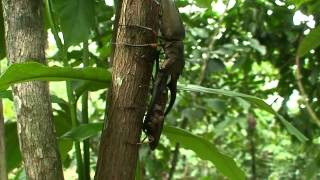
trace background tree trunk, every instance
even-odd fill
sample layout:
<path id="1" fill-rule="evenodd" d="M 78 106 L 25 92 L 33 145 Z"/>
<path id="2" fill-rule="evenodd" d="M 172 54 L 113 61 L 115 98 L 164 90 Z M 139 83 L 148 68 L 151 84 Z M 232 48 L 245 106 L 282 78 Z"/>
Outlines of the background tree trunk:
<path id="1" fill-rule="evenodd" d="M 0 98 L 0 179 L 3 180 L 7 180 L 7 175 L 6 162 L 5 145 L 5 140 L 4 125 L 3 108 L 2 101 Z"/>
<path id="2" fill-rule="evenodd" d="M 63 174 L 52 119 L 52 114 L 51 103 L 48 88 L 48 82 L 35 81 L 19 84 L 13 86 L 14 100 L 17 116 L 17 127 L 20 145 L 27 176 L 30 180 L 35 179 L 56 180 L 63 179 Z M 5 24 L 7 55 L 11 63 L 17 63 L 24 62 L 28 60 L 36 60 L 45 64 L 45 54 L 44 50 L 45 44 L 45 38 L 43 21 L 43 4 L 41 0 L 2 0 Z"/>
<path id="3" fill-rule="evenodd" d="M 143 44 L 156 42 L 156 36 L 154 32 L 141 28 L 122 25 L 136 25 L 150 27 L 156 32 L 158 31 L 158 19 L 159 7 L 154 0 L 123 0 L 118 9 L 121 8 L 121 12 L 117 11 L 120 15 L 116 39 L 117 43 L 114 53 L 113 64 L 112 85 L 109 90 L 108 107 L 107 117 L 104 130 L 102 134 L 99 154 L 97 166 L 96 179 L 134 179 L 135 172 L 138 156 L 139 146 L 135 143 L 138 143 L 140 138 L 143 117 L 145 112 L 147 96 L 149 95 L 149 85 L 151 77 L 154 54 L 156 49 L 149 47 L 135 47 L 120 45 L 124 42 L 134 44 Z"/>
<path id="4" fill-rule="evenodd" d="M 5 130 L 4 117 L 3 108 L 2 99 L 0 99 L 0 179 L 2 180 L 6 180 L 8 179 L 7 172 L 6 155 L 5 138 Z M 3 23 L 2 5 L 1 1 L 0 3 L 1 12 L 0 16 L 1 20 L 0 22 Z M 2 27 L 0 30 L 0 32 L 4 32 L 4 28 Z M 0 75 L 1 73 L 1 64 L 0 66 Z M 4 34 L 2 34 L 3 40 L 4 38 Z M 4 42 L 3 43 L 4 45 Z"/>

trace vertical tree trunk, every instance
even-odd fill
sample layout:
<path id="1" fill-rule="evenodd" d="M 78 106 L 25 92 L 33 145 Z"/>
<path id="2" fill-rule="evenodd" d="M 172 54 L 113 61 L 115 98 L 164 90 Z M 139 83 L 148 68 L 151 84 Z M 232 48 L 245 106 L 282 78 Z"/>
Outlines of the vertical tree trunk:
<path id="1" fill-rule="evenodd" d="M 0 98 L 0 179 L 3 180 L 7 180 L 6 160 L 5 151 L 5 138 L 4 125 L 3 108 L 2 101 Z"/>
<path id="2" fill-rule="evenodd" d="M 54 131 L 51 105 L 48 87 L 48 83 L 41 81 L 35 81 L 33 82 L 22 83 L 13 86 L 14 100 L 17 117 L 17 127 L 21 150 L 26 171 L 27 178 L 31 180 L 35 179 L 40 180 L 56 180 L 63 179 L 63 175 L 57 143 Z M 45 44 L 45 38 L 43 21 L 43 4 L 41 0 L 2 0 L 4 16 L 6 37 L 7 56 L 11 63 L 17 63 L 24 62 L 28 60 L 37 60 L 38 62 L 45 63 L 45 54 L 44 50 Z"/>
<path id="3" fill-rule="evenodd" d="M 137 162 L 139 146 L 137 144 L 140 138 L 143 117 L 145 112 L 147 97 L 149 93 L 149 86 L 152 70 L 153 60 L 156 49 L 149 47 L 138 47 L 126 46 L 121 43 L 139 44 L 156 43 L 156 36 L 154 32 L 146 29 L 132 26 L 133 25 L 143 26 L 152 28 L 156 33 L 158 30 L 158 19 L 159 7 L 154 0 L 124 0 L 120 5 L 121 8 L 119 23 L 116 40 L 116 47 L 114 51 L 113 65 L 112 84 L 109 90 L 108 109 L 106 127 L 102 134 L 99 154 L 97 166 L 96 179 L 105 179 L 109 180 L 118 179 L 125 179 L 127 180 L 134 179 L 135 170 Z"/>

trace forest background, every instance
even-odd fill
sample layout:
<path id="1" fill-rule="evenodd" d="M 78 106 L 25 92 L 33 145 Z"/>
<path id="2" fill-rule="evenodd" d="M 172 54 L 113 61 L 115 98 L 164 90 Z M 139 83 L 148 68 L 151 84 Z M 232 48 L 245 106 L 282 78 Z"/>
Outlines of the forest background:
<path id="1" fill-rule="evenodd" d="M 214 179 L 226 177 L 233 178 L 244 175 L 253 179 L 309 179 L 319 177 L 320 159 L 319 149 L 320 141 L 320 108 L 319 104 L 320 94 L 320 52 L 318 47 L 320 43 L 320 2 L 316 0 L 255 0 L 177 0 L 176 4 L 179 9 L 186 29 L 185 48 L 186 65 L 179 82 L 179 89 L 176 102 L 172 111 L 165 119 L 165 128 L 158 147 L 155 151 L 151 151 L 147 145 L 142 145 L 139 151 L 136 179 Z M 11 90 L 6 90 L 9 85 L 19 82 L 38 79 L 49 80 L 55 125 L 64 172 L 66 179 L 74 179 L 79 176 L 77 150 L 72 144 L 82 142 L 89 146 L 80 148 L 84 159 L 90 158 L 86 165 L 92 178 L 96 167 L 102 123 L 105 115 L 106 93 L 111 81 L 112 27 L 115 17 L 115 8 L 113 2 L 98 0 L 52 0 L 52 6 L 60 37 L 64 37 L 64 42 L 68 49 L 67 54 L 68 66 L 61 60 L 48 14 L 44 15 L 48 41 L 46 52 L 47 62 L 50 67 L 57 66 L 65 68 L 47 68 L 32 63 L 19 66 L 9 66 L 4 51 L 4 38 L 0 39 L 2 47 L 0 51 L 2 75 L 0 79 L 0 96 L 3 102 L 3 111 L 5 123 L 6 160 L 9 179 L 26 179 L 18 141 L 15 109 Z M 77 104 L 76 108 L 78 124 L 71 122 L 69 101 L 65 82 L 54 81 L 68 79 L 81 79 L 72 81 L 72 90 Z M 97 67 L 102 69 L 96 70 L 85 67 Z M 82 69 L 81 73 L 72 68 Z M 3 26 L 0 33 L 3 38 Z M 83 152 L 88 148 L 89 154 Z M 84 120 L 87 115 L 88 123 Z"/>

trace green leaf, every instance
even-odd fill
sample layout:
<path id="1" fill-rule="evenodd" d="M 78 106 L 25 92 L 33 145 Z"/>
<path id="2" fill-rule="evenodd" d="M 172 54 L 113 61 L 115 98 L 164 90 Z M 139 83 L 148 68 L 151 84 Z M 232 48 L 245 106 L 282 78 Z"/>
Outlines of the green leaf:
<path id="1" fill-rule="evenodd" d="M 317 179 L 315 178 L 317 174 L 320 167 L 320 155 L 319 153 L 316 157 L 311 160 L 312 161 L 308 163 L 305 168 L 303 173 L 305 177 L 305 179 Z"/>
<path id="2" fill-rule="evenodd" d="M 196 4 L 198 7 L 205 8 L 210 8 L 211 6 L 212 0 L 196 0 Z"/>
<path id="3" fill-rule="evenodd" d="M 246 118 L 244 117 L 239 116 L 235 118 L 228 117 L 227 116 L 225 120 L 224 120 L 218 124 L 216 126 L 214 130 L 215 134 L 213 135 L 216 137 L 221 136 L 225 131 L 225 129 L 234 124 L 242 121 L 246 121 Z"/>
<path id="4" fill-rule="evenodd" d="M 259 41 L 255 39 L 251 39 L 249 40 L 250 44 L 249 45 L 256 50 L 262 55 L 265 55 L 266 53 L 266 48 L 263 44 L 262 46 Z"/>
<path id="5" fill-rule="evenodd" d="M 248 110 L 250 108 L 251 104 L 239 97 L 234 98 L 236 99 L 238 103 L 243 109 Z"/>
<path id="6" fill-rule="evenodd" d="M 101 89 L 106 88 L 106 87 L 105 83 L 102 83 L 90 81 L 77 81 L 73 83 L 73 90 L 74 88 L 76 98 L 78 99 L 84 92 L 89 91 L 96 91 Z"/>
<path id="7" fill-rule="evenodd" d="M 138 159 L 135 173 L 135 180 L 142 180 L 141 173 L 141 169 L 140 160 Z"/>
<path id="8" fill-rule="evenodd" d="M 200 119 L 202 118 L 204 114 L 203 113 L 202 111 L 197 108 L 186 108 L 181 112 L 181 116 L 184 117 L 195 120 Z"/>
<path id="9" fill-rule="evenodd" d="M 49 67 L 39 63 L 31 62 L 26 63 L 12 64 L 0 77 L 0 90 L 4 90 L 8 88 L 11 84 L 17 83 L 35 80 L 57 81 L 77 79 L 92 81 L 98 82 L 106 84 L 106 87 L 110 83 L 111 79 L 111 73 L 105 69 L 99 68 L 88 67 L 84 68 L 79 68 L 59 67 L 55 66 L 53 67 Z"/>
<path id="10" fill-rule="evenodd" d="M 181 129 L 168 126 L 165 126 L 163 132 L 173 143 L 178 143 L 184 148 L 189 149 L 195 152 L 197 156 L 204 160 L 208 160 L 213 163 L 218 170 L 230 179 L 238 180 L 245 179 L 245 175 L 244 173 L 229 156 L 225 155 L 218 150 L 214 145 L 207 140 L 201 137 L 193 135 L 186 131 Z"/>
<path id="11" fill-rule="evenodd" d="M 226 102 L 222 100 L 217 98 L 208 98 L 210 99 L 205 99 L 205 101 L 212 110 L 218 113 L 222 113 L 225 112 L 225 111 L 227 107 L 225 103 Z"/>
<path id="12" fill-rule="evenodd" d="M 58 110 L 56 110 L 54 114 L 54 122 L 56 133 L 56 134 L 58 137 L 64 134 L 69 131 L 72 127 L 72 124 L 69 112 L 62 111 Z"/>
<path id="13" fill-rule="evenodd" d="M 53 0 L 53 6 L 55 11 L 59 17 L 60 21 L 61 28 L 65 42 L 65 45 L 68 46 L 78 44 L 81 42 L 88 40 L 89 35 L 92 28 L 93 28 L 95 15 L 94 10 L 94 0 Z"/>
<path id="14" fill-rule="evenodd" d="M 245 65 L 248 60 L 247 57 L 242 56 L 241 55 L 233 65 L 231 69 L 231 71 L 235 71 L 236 69 L 240 69 Z"/>
<path id="15" fill-rule="evenodd" d="M 195 36 L 199 36 L 201 38 L 208 38 L 209 36 L 209 34 L 205 29 L 201 28 L 193 28 L 190 30 L 193 35 Z"/>
<path id="16" fill-rule="evenodd" d="M 51 101 L 52 103 L 63 104 L 68 104 L 64 99 L 60 98 L 59 97 L 55 95 L 51 95 Z"/>
<path id="17" fill-rule="evenodd" d="M 8 90 L 4 91 L 0 91 L 0 99 L 4 99 L 7 98 L 12 101 L 13 101 L 13 97 L 12 92 L 11 90 Z"/>
<path id="18" fill-rule="evenodd" d="M 63 162 L 67 159 L 68 155 L 68 153 L 71 149 L 72 151 L 73 143 L 73 142 L 69 140 L 66 140 L 60 139 L 58 142 L 60 154 L 61 160 Z"/>
<path id="19" fill-rule="evenodd" d="M 210 59 L 208 62 L 207 76 L 208 75 L 212 73 L 214 73 L 223 72 L 226 68 L 226 67 L 223 62 L 219 59 Z"/>
<path id="20" fill-rule="evenodd" d="M 92 123 L 88 124 L 84 124 L 72 129 L 64 134 L 59 138 L 64 139 L 66 139 L 76 141 L 82 141 L 96 135 L 100 132 L 101 132 L 103 124 L 101 123 Z"/>
<path id="21" fill-rule="evenodd" d="M 318 25 L 315 29 L 311 30 L 309 34 L 304 38 L 300 44 L 298 49 L 298 53 L 299 57 L 301 57 L 305 55 L 311 50 L 317 48 L 320 44 L 320 25 Z"/>
<path id="22" fill-rule="evenodd" d="M 308 138 L 306 137 L 298 130 L 287 121 L 280 115 L 269 105 L 266 103 L 261 99 L 254 96 L 244 94 L 232 91 L 225 90 L 219 89 L 206 88 L 201 86 L 195 85 L 185 85 L 179 84 L 178 87 L 181 90 L 196 92 L 207 93 L 221 95 L 233 97 L 239 97 L 245 100 L 259 108 L 273 114 L 280 119 L 280 120 L 284 125 L 290 134 L 294 135 L 297 138 L 302 142 L 304 142 L 308 140 Z"/>
<path id="23" fill-rule="evenodd" d="M 63 111 L 56 110 L 54 114 L 54 124 L 56 132 L 56 136 L 58 137 L 67 132 L 71 129 L 72 125 L 70 114 Z M 71 140 L 59 139 L 58 142 L 60 153 L 61 158 L 62 162 L 63 162 L 67 159 L 69 150 L 72 150 L 73 143 Z M 55 103 L 65 103 L 65 101 L 61 99 L 57 97 L 54 97 L 59 99 L 54 100 L 57 102 Z M 52 102 L 54 101 L 52 98 Z"/>
<path id="24" fill-rule="evenodd" d="M 176 1 L 176 5 L 179 9 L 179 7 L 184 7 L 190 4 L 187 0 L 178 0 L 180 1 Z"/>
<path id="25" fill-rule="evenodd" d="M 20 154 L 19 146 L 19 142 L 17 134 L 17 126 L 16 122 L 8 122 L 6 123 L 5 124 L 5 141 L 6 153 L 7 171 L 9 172 L 20 165 L 22 161 L 21 152 Z"/>
<path id="26" fill-rule="evenodd" d="M 200 137 L 191 134 L 183 130 L 177 128 L 169 127 L 164 127 L 164 134 L 170 139 L 175 142 L 180 142 L 182 147 L 193 150 L 200 158 L 211 161 L 216 165 L 219 170 L 227 176 L 232 179 L 244 179 L 244 175 L 242 171 L 238 168 L 231 158 L 227 156 L 220 153 L 215 147 L 215 146 L 208 141 Z M 93 123 L 89 124 L 85 124 L 75 128 L 69 131 L 60 137 L 60 139 L 66 139 L 76 141 L 82 141 L 90 137 L 97 135 L 102 130 L 103 124 L 101 123 Z"/>

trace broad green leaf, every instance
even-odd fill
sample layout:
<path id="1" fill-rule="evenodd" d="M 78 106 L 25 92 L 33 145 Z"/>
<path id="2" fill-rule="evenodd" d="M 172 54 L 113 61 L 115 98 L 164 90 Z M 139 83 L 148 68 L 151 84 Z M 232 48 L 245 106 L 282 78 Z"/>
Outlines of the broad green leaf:
<path id="1" fill-rule="evenodd" d="M 300 44 L 298 49 L 298 53 L 299 57 L 301 57 L 305 55 L 311 50 L 317 48 L 320 44 L 320 25 L 319 25 L 314 29 L 312 29 L 308 35 L 304 38 Z"/>
<path id="2" fill-rule="evenodd" d="M 7 171 L 9 172 L 20 165 L 22 161 L 21 152 L 20 154 L 19 146 L 19 142 L 17 134 L 17 126 L 16 122 L 8 122 L 6 123 L 5 124 L 5 141 L 6 153 Z"/>
<path id="3" fill-rule="evenodd" d="M 0 91 L 0 99 L 8 98 L 8 99 L 12 101 L 13 99 L 12 91 L 11 90 L 7 90 L 5 91 Z"/>
<path id="4" fill-rule="evenodd" d="M 163 132 L 168 138 L 174 142 L 179 142 L 183 148 L 189 149 L 195 152 L 202 159 L 211 161 L 212 163 L 216 165 L 217 169 L 231 179 L 244 179 L 244 173 L 238 168 L 233 160 L 229 157 L 219 152 L 213 144 L 206 140 L 200 137 L 191 134 L 186 131 L 176 128 L 166 126 Z M 90 123 L 92 124 L 81 125 L 69 131 L 60 137 L 60 139 L 68 139 L 76 141 L 82 141 L 90 137 L 97 135 L 102 129 L 103 123 Z"/>
<path id="5" fill-rule="evenodd" d="M 178 8 L 183 7 L 184 7 L 190 4 L 187 0 L 178 0 L 180 1 L 176 1 L 176 5 Z"/>
<path id="6" fill-rule="evenodd" d="M 197 0 L 195 1 L 197 6 L 203 8 L 210 8 L 211 6 L 212 0 Z"/>
<path id="7" fill-rule="evenodd" d="M 103 124 L 101 123 L 92 123 L 88 124 L 84 124 L 72 129 L 61 136 L 60 139 L 66 139 L 76 141 L 82 141 L 86 139 L 96 135 L 100 132 L 101 132 Z"/>
<path id="8" fill-rule="evenodd" d="M 71 129 L 72 125 L 71 121 L 70 114 L 63 111 L 56 110 L 54 114 L 54 123 L 56 132 L 56 136 L 58 137 L 67 132 Z M 71 140 L 59 139 L 58 142 L 61 158 L 62 162 L 64 162 L 68 156 L 68 152 L 72 149 L 73 143 Z M 60 104 L 66 102 L 59 98 L 60 100 L 55 102 Z"/>
<path id="9" fill-rule="evenodd" d="M 102 83 L 90 81 L 77 81 L 73 83 L 73 88 L 75 92 L 75 95 L 77 99 L 86 91 L 95 91 L 106 88 L 106 87 L 105 83 Z"/>
<path id="10" fill-rule="evenodd" d="M 196 136 L 186 131 L 181 129 L 168 126 L 165 126 L 163 132 L 173 143 L 178 143 L 184 148 L 189 149 L 195 152 L 197 156 L 204 160 L 208 160 L 214 164 L 217 169 L 231 180 L 241 180 L 246 178 L 244 173 L 229 156 L 225 155 L 218 150 L 212 143 L 202 137 Z"/>
<path id="11" fill-rule="evenodd" d="M 58 16 L 60 20 L 61 29 L 63 33 L 63 36 L 65 41 L 65 45 L 67 46 L 79 44 L 81 42 L 88 40 L 89 35 L 92 28 L 94 24 L 94 19 L 95 15 L 94 10 L 94 0 L 54 0 L 53 5 L 54 9 Z"/>
<path id="12" fill-rule="evenodd" d="M 92 81 L 98 82 L 102 83 L 109 84 L 111 80 L 111 73 L 104 69 L 100 68 L 95 68 L 91 67 L 81 68 L 57 67 L 58 66 L 49 67 L 39 63 L 31 62 L 26 63 L 12 64 L 0 77 L 0 90 L 4 90 L 8 88 L 11 84 L 17 83 L 35 80 L 57 81 L 77 79 Z"/>
<path id="13" fill-rule="evenodd" d="M 306 137 L 298 130 L 287 121 L 280 115 L 269 105 L 261 99 L 254 96 L 244 94 L 232 91 L 225 90 L 219 89 L 206 88 L 201 86 L 195 85 L 185 85 L 179 84 L 178 87 L 181 90 L 196 92 L 207 93 L 212 93 L 212 94 L 228 96 L 233 97 L 239 97 L 245 100 L 259 108 L 273 114 L 280 119 L 280 120 L 284 125 L 290 134 L 294 135 L 297 138 L 302 142 L 304 142 L 309 139 Z"/>
<path id="14" fill-rule="evenodd" d="M 69 140 L 66 140 L 60 139 L 58 142 L 60 153 L 61 160 L 62 162 L 65 161 L 68 156 L 68 153 L 71 149 L 72 151 L 73 143 L 73 142 Z"/>
<path id="15" fill-rule="evenodd" d="M 72 124 L 69 112 L 62 111 L 60 110 L 56 110 L 55 112 L 54 119 L 54 123 L 56 131 L 56 134 L 58 137 L 61 136 L 67 132 L 72 128 Z"/>

